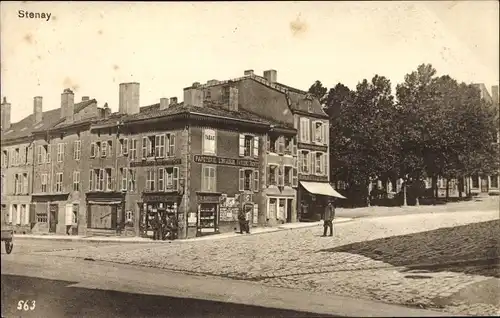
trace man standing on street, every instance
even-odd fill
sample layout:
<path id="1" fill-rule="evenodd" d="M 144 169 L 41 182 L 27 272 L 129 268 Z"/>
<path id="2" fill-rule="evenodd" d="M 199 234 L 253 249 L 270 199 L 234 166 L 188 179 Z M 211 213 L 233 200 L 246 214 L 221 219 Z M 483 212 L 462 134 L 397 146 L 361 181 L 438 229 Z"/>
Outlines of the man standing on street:
<path id="1" fill-rule="evenodd" d="M 327 229 L 329 228 L 329 232 L 330 232 L 329 236 L 333 236 L 333 222 L 335 215 L 335 209 L 333 205 L 331 200 L 329 200 L 324 213 L 324 228 L 323 237 L 325 237 L 327 233 Z"/>

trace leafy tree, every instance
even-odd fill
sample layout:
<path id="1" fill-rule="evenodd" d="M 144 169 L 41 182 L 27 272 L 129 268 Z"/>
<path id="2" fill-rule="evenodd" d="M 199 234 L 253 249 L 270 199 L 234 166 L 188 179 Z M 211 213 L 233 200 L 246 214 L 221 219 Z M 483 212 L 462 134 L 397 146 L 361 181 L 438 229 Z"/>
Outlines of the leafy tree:
<path id="1" fill-rule="evenodd" d="M 328 89 L 322 85 L 322 83 L 318 80 L 309 88 L 308 92 L 310 93 L 319 100 L 321 104 L 324 104 L 325 98 L 326 92 L 327 94 Z"/>

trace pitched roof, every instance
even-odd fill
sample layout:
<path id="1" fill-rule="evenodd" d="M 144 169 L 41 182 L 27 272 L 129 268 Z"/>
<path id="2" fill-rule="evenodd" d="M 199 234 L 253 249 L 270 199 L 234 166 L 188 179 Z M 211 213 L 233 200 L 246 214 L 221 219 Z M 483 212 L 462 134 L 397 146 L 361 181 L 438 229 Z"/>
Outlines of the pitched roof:
<path id="1" fill-rule="evenodd" d="M 274 125 L 279 127 L 294 128 L 292 127 L 287 127 L 280 123 L 264 118 L 246 110 L 232 111 L 222 106 L 212 102 L 204 102 L 204 105 L 200 107 L 190 105 L 186 105 L 182 102 L 171 106 L 161 111 L 159 103 L 147 106 L 140 107 L 140 112 L 136 114 L 126 115 L 118 113 L 114 113 L 108 118 L 95 122 L 96 126 L 114 125 L 118 121 L 126 122 L 131 122 L 143 120 L 170 116 L 180 114 L 197 114 L 209 116 L 222 117 L 230 119 L 249 121 L 258 124 Z"/>
<path id="2" fill-rule="evenodd" d="M 298 111 L 312 114 L 320 116 L 327 117 L 327 114 L 323 110 L 320 103 L 313 97 L 311 110 L 307 105 L 306 98 L 310 93 L 278 82 L 272 83 L 268 82 L 264 77 L 257 75 L 253 74 L 225 81 L 221 81 L 211 84 L 205 84 L 200 86 L 205 87 L 223 85 L 232 82 L 237 82 L 250 79 L 262 84 L 268 87 L 268 88 L 276 90 L 286 95 L 290 109 L 293 111 Z"/>
<path id="3" fill-rule="evenodd" d="M 60 108 L 50 110 L 42 112 L 42 118 L 41 122 L 35 125 L 34 122 L 34 116 L 35 115 L 31 114 L 20 121 L 12 124 L 9 130 L 2 132 L 1 138 L 5 141 L 15 139 L 26 137 L 30 136 L 33 132 L 47 130 L 64 121 L 61 117 L 61 112 Z M 85 101 L 75 104 L 74 113 L 78 113 L 82 110 L 96 101 L 95 98 L 91 100 Z"/>

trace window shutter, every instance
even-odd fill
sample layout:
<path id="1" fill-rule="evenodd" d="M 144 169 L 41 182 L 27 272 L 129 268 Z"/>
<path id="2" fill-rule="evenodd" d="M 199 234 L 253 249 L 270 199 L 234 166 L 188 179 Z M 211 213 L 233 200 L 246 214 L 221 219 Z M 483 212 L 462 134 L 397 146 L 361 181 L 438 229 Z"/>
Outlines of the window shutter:
<path id="1" fill-rule="evenodd" d="M 259 172 L 258 170 L 254 170 L 254 192 L 258 192 L 259 190 Z"/>
<path id="2" fill-rule="evenodd" d="M 322 141 L 324 144 L 328 144 L 327 138 L 329 126 L 329 125 L 328 121 L 327 123 L 323 123 L 322 130 L 323 135 L 322 137 Z"/>
<path id="3" fill-rule="evenodd" d="M 292 145 L 292 155 L 295 156 L 297 155 L 297 140 L 296 136 L 294 136 L 291 141 Z"/>
<path id="4" fill-rule="evenodd" d="M 23 194 L 28 194 L 29 192 L 28 187 L 29 189 L 29 176 L 27 173 L 26 176 L 23 176 Z"/>
<path id="5" fill-rule="evenodd" d="M 253 155 L 256 159 L 258 157 L 259 153 L 259 137 L 257 136 L 255 136 L 253 140 Z"/>
<path id="6" fill-rule="evenodd" d="M 244 169 L 239 169 L 239 191 L 243 191 L 244 189 Z"/>
<path id="7" fill-rule="evenodd" d="M 51 144 L 47 145 L 46 161 L 48 163 L 52 162 L 51 161 L 51 145 L 49 145 Z"/>
<path id="8" fill-rule="evenodd" d="M 92 168 L 89 172 L 89 191 L 92 191 L 94 188 L 94 171 Z"/>
<path id="9" fill-rule="evenodd" d="M 328 176 L 329 174 L 329 170 L 330 170 L 329 168 L 328 153 L 324 153 L 323 156 L 324 171 L 324 175 Z"/>
<path id="10" fill-rule="evenodd" d="M 292 171 L 293 169 L 292 182 L 292 187 L 297 187 L 298 185 L 298 173 L 297 168 L 293 168 Z"/>
<path id="11" fill-rule="evenodd" d="M 160 157 L 160 135 L 156 135 L 155 138 L 155 147 L 154 151 L 155 157 Z"/>
<path id="12" fill-rule="evenodd" d="M 268 136 L 266 136 L 266 151 L 269 152 L 270 150 L 270 146 L 271 138 L 268 134 Z"/>
<path id="13" fill-rule="evenodd" d="M 114 170 L 112 167 L 110 170 L 111 177 L 110 180 L 111 180 L 111 184 L 109 188 L 110 188 L 111 191 L 114 191 L 115 189 L 116 176 L 115 175 Z"/>
<path id="14" fill-rule="evenodd" d="M 278 155 L 279 154 L 283 154 L 283 136 L 279 136 L 276 141 L 277 145 L 276 146 Z"/>
<path id="15" fill-rule="evenodd" d="M 127 155 L 128 153 L 128 142 L 129 142 L 127 138 L 126 137 L 123 141 L 122 146 L 122 153 L 123 155 Z"/>
<path id="16" fill-rule="evenodd" d="M 239 156 L 244 156 L 245 140 L 245 138 L 243 134 L 240 134 L 239 137 Z"/>
<path id="17" fill-rule="evenodd" d="M 173 170 L 173 186 L 175 190 L 179 190 L 179 169 L 178 167 L 174 167 Z"/>
<path id="18" fill-rule="evenodd" d="M 36 214 L 35 203 L 34 205 L 33 203 L 29 205 L 29 223 L 32 224 L 36 223 Z"/>
<path id="19" fill-rule="evenodd" d="M 298 155 L 298 158 L 297 167 L 301 173 L 302 171 L 303 173 L 303 160 L 304 156 L 302 152 L 301 151 Z"/>
<path id="20" fill-rule="evenodd" d="M 171 133 L 173 134 L 170 134 L 170 141 L 169 145 L 170 151 L 170 156 L 175 156 L 175 149 L 176 137 L 175 133 Z"/>
<path id="21" fill-rule="evenodd" d="M 277 171 L 278 169 L 278 185 L 280 186 L 284 186 L 284 167 L 281 165 L 279 165 Z"/>
<path id="22" fill-rule="evenodd" d="M 313 174 L 314 172 L 314 155 L 315 153 L 313 152 L 311 152 L 308 154 L 309 158 L 309 174 Z"/>
<path id="23" fill-rule="evenodd" d="M 147 151 L 148 143 L 148 139 L 147 137 L 143 137 L 142 140 L 142 158 L 143 160 L 147 158 Z"/>
<path id="24" fill-rule="evenodd" d="M 310 126 L 311 136 L 311 140 L 312 142 L 316 142 L 316 124 L 317 122 L 313 121 L 315 122 L 312 122 Z"/>
<path id="25" fill-rule="evenodd" d="M 90 152 L 90 156 L 91 158 L 95 158 L 95 145 L 96 147 L 95 143 L 91 143 Z"/>
<path id="26" fill-rule="evenodd" d="M 216 177 L 215 173 L 216 169 L 215 167 L 210 167 L 209 170 L 209 176 L 210 190 L 214 192 L 216 191 Z"/>
<path id="27" fill-rule="evenodd" d="M 13 204 L 9 205 L 9 211 L 8 222 L 11 223 L 13 222 L 13 205 L 11 205 Z"/>

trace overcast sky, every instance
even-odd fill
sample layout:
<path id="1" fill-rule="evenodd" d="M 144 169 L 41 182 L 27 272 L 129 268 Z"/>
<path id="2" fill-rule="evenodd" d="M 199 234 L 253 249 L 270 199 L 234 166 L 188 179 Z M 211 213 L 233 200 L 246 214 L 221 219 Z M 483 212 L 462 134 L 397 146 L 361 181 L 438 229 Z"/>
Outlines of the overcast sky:
<path id="1" fill-rule="evenodd" d="M 373 2 L 243 2 L 181 3 L 60 2 L 44 3 L 1 2 L 1 92 L 12 104 L 12 122 L 18 121 L 33 112 L 33 96 L 43 96 L 43 109 L 49 110 L 60 106 L 60 95 L 65 87 L 74 88 L 76 101 L 85 95 L 97 99 L 101 107 L 106 101 L 115 112 L 118 108 L 118 83 L 133 81 L 141 83 L 141 106 L 158 102 L 160 98 L 176 96 L 183 100 L 183 88 L 193 83 L 216 79 L 222 80 L 242 76 L 245 69 L 254 69 L 257 75 L 268 69 L 277 69 L 279 82 L 305 90 L 317 79 L 330 88 L 340 81 L 353 89 L 359 81 L 377 74 L 387 76 L 394 84 L 403 81 L 404 75 L 423 63 L 432 63 L 440 74 L 448 74 L 460 81 L 485 83 L 488 88 L 499 83 L 499 1 Z M 18 10 L 51 13 L 50 20 L 18 18 Z"/>

